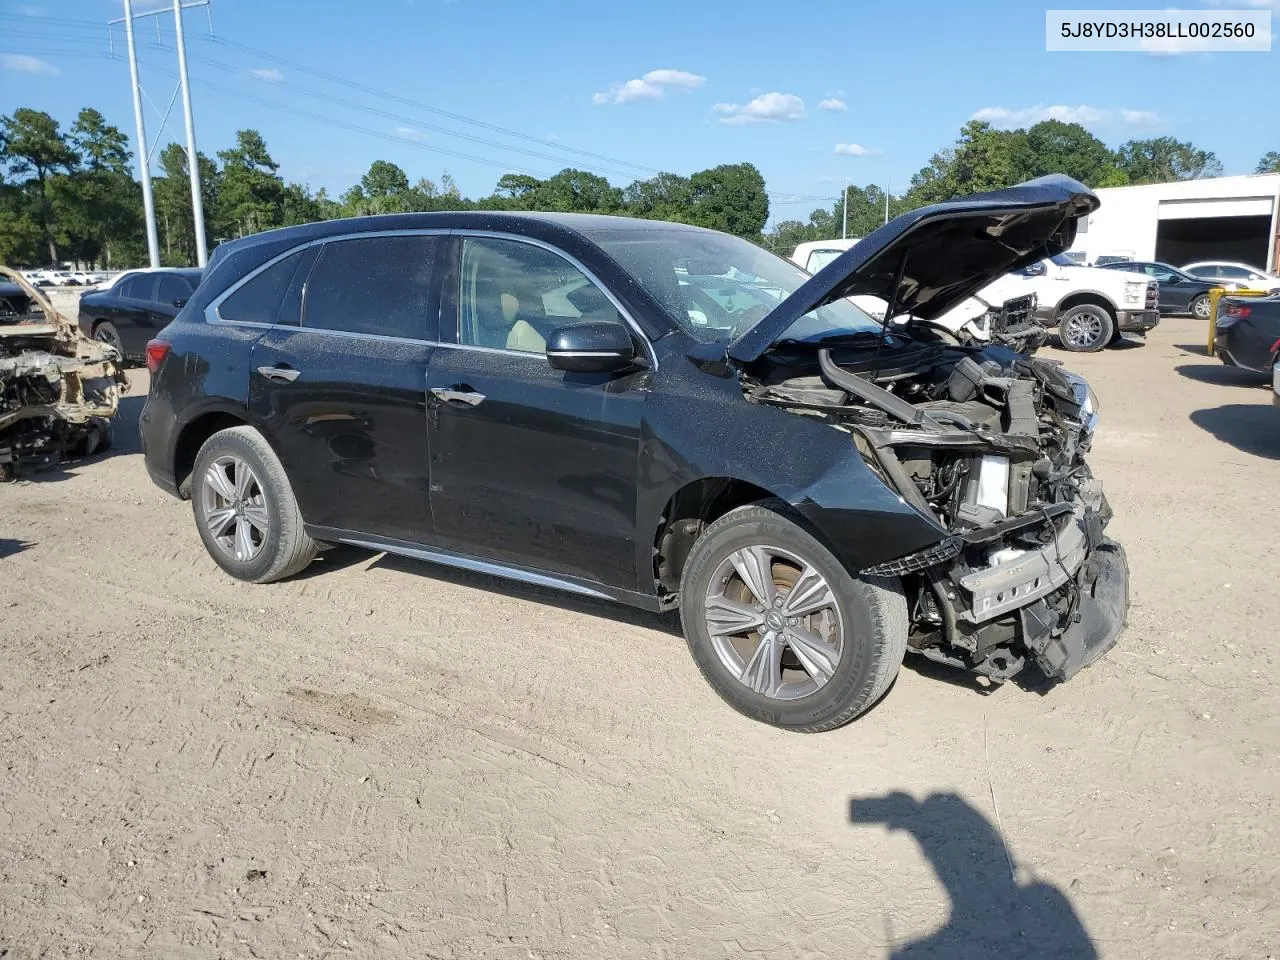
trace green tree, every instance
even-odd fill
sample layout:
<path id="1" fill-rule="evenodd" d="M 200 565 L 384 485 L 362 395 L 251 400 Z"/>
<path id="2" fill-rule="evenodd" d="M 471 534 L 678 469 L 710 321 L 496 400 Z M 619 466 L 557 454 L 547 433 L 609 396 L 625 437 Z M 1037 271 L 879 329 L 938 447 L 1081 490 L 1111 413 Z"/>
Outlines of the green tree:
<path id="1" fill-rule="evenodd" d="M 769 207 L 763 176 L 753 164 L 743 163 L 719 166 L 693 174 L 690 178 L 690 222 L 754 240 L 759 240 L 768 217 Z"/>
<path id="2" fill-rule="evenodd" d="M 636 181 L 623 189 L 623 200 L 627 213 L 638 217 L 679 222 L 689 222 L 692 213 L 693 197 L 693 187 L 690 179 L 676 174 L 663 172 L 649 179 Z"/>
<path id="3" fill-rule="evenodd" d="M 277 172 L 278 166 L 269 153 L 264 140 L 258 130 L 237 130 L 235 147 L 216 154 L 223 164 L 221 190 L 219 200 L 219 227 L 226 235 L 243 236 L 282 225 L 284 221 L 284 182 Z"/>
<path id="4" fill-rule="evenodd" d="M 1117 152 L 1117 165 L 1131 184 L 1142 184 L 1172 182 L 1219 176 L 1223 171 L 1223 166 L 1212 152 L 1201 150 L 1189 143 L 1168 136 L 1143 140 L 1131 140 L 1122 145 Z"/>
<path id="5" fill-rule="evenodd" d="M 1015 182 L 1052 173 L 1065 174 L 1093 188 L 1122 185 L 1127 182 L 1127 177 L 1117 166 L 1115 154 L 1100 140 L 1079 124 L 1048 120 L 1034 125 L 1025 132 L 1025 151 L 1020 156 L 1020 168 L 1015 171 Z"/>
<path id="6" fill-rule="evenodd" d="M 1280 173 L 1280 151 L 1270 151 L 1261 158 L 1254 172 L 1257 174 Z"/>
<path id="7" fill-rule="evenodd" d="M 87 107 L 81 110 L 70 131 L 70 141 L 80 156 L 80 161 L 90 172 L 97 173 L 103 172 L 126 173 L 133 153 L 129 150 L 127 136 L 117 127 L 107 124 L 102 114 L 95 109 Z"/>
<path id="8" fill-rule="evenodd" d="M 76 163 L 76 156 L 61 132 L 57 121 L 47 113 L 26 108 L 18 108 L 11 117 L 0 117 L 0 158 L 15 175 L 34 174 L 38 199 L 37 215 L 46 243 L 50 261 L 59 262 L 50 199 L 47 188 L 50 175 L 61 169 L 71 169 Z"/>
<path id="9" fill-rule="evenodd" d="M 185 148 L 176 143 L 170 143 L 159 154 L 161 175 L 152 179 L 158 220 L 163 242 L 165 261 L 177 265 L 194 265 L 196 261 L 196 249 L 187 154 Z M 202 199 L 205 216 L 206 246 L 212 246 L 213 239 L 211 226 L 217 215 L 221 175 L 214 161 L 202 153 L 197 153 Z"/>

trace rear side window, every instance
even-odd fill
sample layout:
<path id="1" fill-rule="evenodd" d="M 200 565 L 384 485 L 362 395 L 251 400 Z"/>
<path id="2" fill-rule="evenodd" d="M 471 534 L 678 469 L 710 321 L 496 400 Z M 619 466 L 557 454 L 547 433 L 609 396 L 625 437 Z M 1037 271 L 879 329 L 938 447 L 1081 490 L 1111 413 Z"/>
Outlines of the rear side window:
<path id="1" fill-rule="evenodd" d="M 143 300 L 152 300 L 155 287 L 156 278 L 151 275 L 142 274 L 126 280 L 121 286 L 119 296 L 132 299 Z"/>
<path id="2" fill-rule="evenodd" d="M 316 254 L 316 248 L 309 247 L 290 255 L 261 271 L 237 289 L 217 307 L 218 317 L 225 321 L 245 323 L 273 324 L 279 322 L 297 324 L 298 309 L 289 310 L 282 305 L 291 299 L 290 294 L 296 292 Z"/>
<path id="3" fill-rule="evenodd" d="M 190 298 L 191 293 L 191 287 L 182 277 L 170 274 L 160 276 L 155 300 L 163 304 L 172 304 L 174 300 Z"/>
<path id="4" fill-rule="evenodd" d="M 361 334 L 425 340 L 436 339 L 438 317 L 431 316 L 435 239 L 430 236 L 377 236 L 326 243 L 307 281 L 302 321 L 303 327 Z"/>

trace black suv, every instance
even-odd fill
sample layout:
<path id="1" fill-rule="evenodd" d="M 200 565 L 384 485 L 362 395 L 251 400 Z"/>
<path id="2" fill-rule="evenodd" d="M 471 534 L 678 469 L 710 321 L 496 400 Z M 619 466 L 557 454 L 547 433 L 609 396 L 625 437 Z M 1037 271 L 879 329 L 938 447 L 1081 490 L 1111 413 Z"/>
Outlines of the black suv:
<path id="1" fill-rule="evenodd" d="M 998 276 L 1066 248 L 1098 199 L 1074 180 L 1052 176 L 1007 190 L 917 210 L 888 223 L 814 276 L 744 240 L 687 225 L 572 214 L 458 213 L 414 214 L 325 222 L 264 233 L 220 246 L 192 300 L 146 352 L 153 379 L 140 424 L 148 471 L 162 488 L 192 500 L 196 524 L 211 557 L 234 578 L 263 583 L 296 574 L 327 543 L 353 544 L 659 610 L 679 607 L 690 650 L 709 682 L 733 707 L 758 720 L 805 731 L 827 730 L 867 710 L 891 684 L 907 651 L 1004 681 L 1031 660 L 1049 677 L 1068 678 L 1115 643 L 1128 605 L 1124 552 L 1102 533 L 1111 512 L 1084 459 L 1098 414 L 1089 386 L 1051 361 L 1026 358 L 1004 347 L 966 348 L 931 321 Z M 845 299 L 862 293 L 888 301 L 885 327 Z"/>

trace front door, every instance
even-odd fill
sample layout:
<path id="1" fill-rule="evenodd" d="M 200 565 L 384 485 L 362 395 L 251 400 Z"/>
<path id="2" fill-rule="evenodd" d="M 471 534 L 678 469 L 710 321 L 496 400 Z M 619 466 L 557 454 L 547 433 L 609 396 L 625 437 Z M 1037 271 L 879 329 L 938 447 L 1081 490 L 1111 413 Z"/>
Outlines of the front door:
<path id="1" fill-rule="evenodd" d="M 251 360 L 250 408 L 274 440 L 307 522 L 314 526 L 413 541 L 429 541 L 432 535 L 429 488 L 425 393 L 427 363 L 437 331 L 438 305 L 432 273 L 436 239 L 425 235 L 380 235 L 325 243 L 305 278 L 286 268 L 275 282 L 290 285 L 278 321 L 255 344 Z M 300 308 L 296 326 L 288 315 L 295 297 Z"/>
<path id="2" fill-rule="evenodd" d="M 432 505 L 438 541 L 447 548 L 475 556 L 554 572 L 636 590 L 636 481 L 642 419 L 649 378 L 648 369 L 614 374 L 575 374 L 552 369 L 545 357 L 545 339 L 552 328 L 584 319 L 620 319 L 617 308 L 592 279 L 554 251 L 524 241 L 483 237 L 454 238 L 444 294 L 442 345 L 428 364 Z"/>

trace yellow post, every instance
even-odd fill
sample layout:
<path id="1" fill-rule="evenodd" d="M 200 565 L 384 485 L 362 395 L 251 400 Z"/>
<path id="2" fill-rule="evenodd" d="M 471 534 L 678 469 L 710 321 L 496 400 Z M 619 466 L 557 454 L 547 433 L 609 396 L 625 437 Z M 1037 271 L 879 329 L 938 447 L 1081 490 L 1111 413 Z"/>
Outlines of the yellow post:
<path id="1" fill-rule="evenodd" d="M 1207 352 L 1209 356 L 1215 356 L 1215 340 L 1219 302 L 1222 297 L 1228 295 L 1223 289 L 1215 287 L 1209 291 L 1210 303 L 1209 327 L 1207 334 Z M 1243 289 L 1229 293 L 1230 297 L 1265 297 L 1271 295 L 1268 290 L 1255 290 Z"/>
<path id="2" fill-rule="evenodd" d="M 1219 301 L 1224 293 L 1223 288 L 1215 287 L 1209 291 L 1210 304 L 1207 335 L 1207 355 L 1211 357 L 1215 355 L 1215 345 L 1216 325 Z"/>

